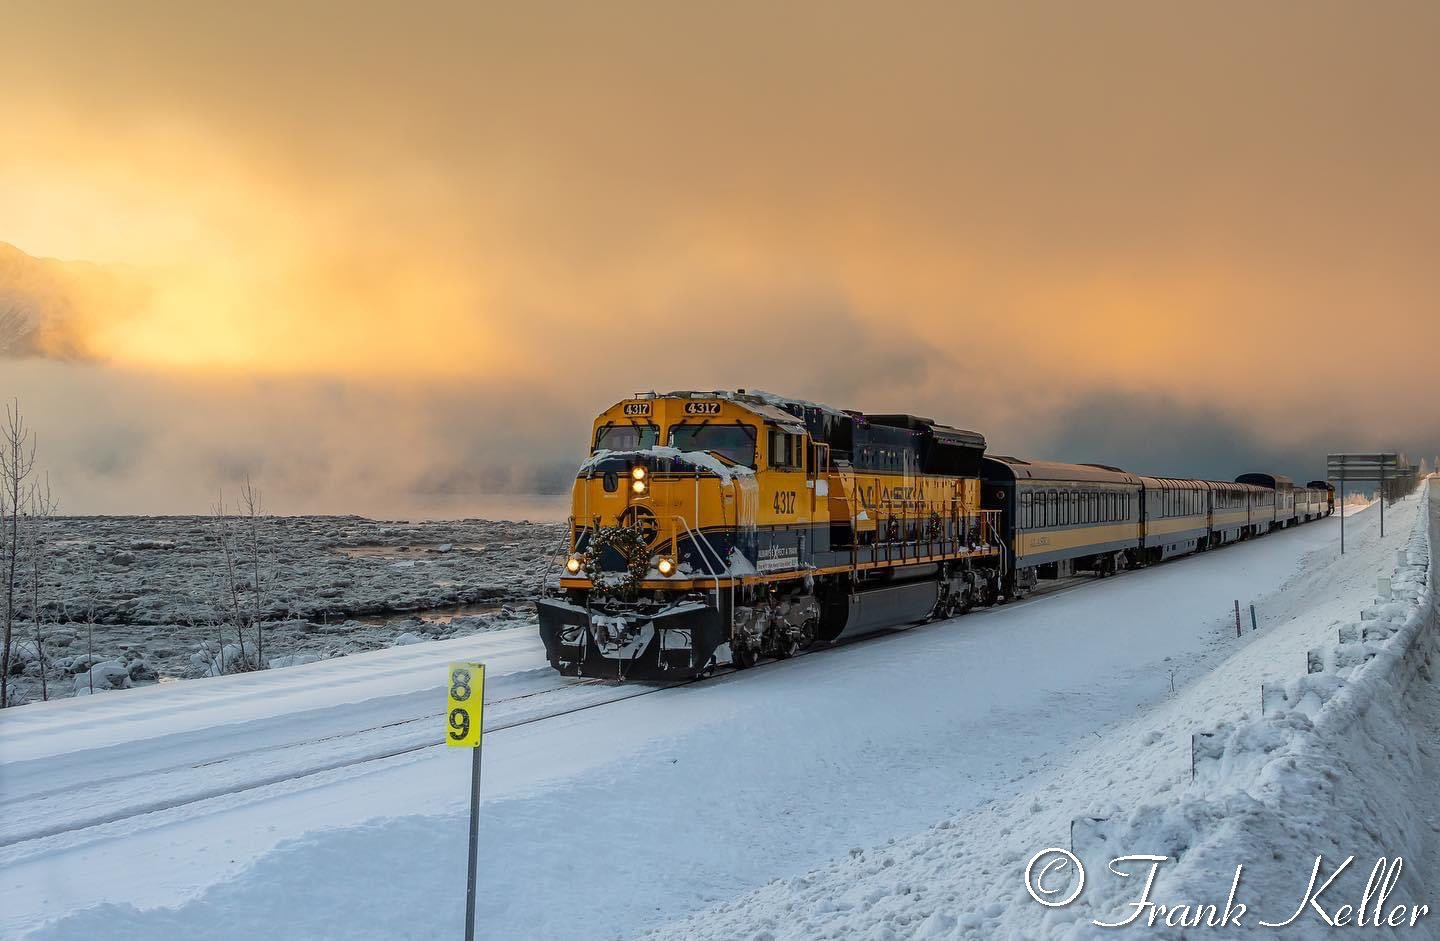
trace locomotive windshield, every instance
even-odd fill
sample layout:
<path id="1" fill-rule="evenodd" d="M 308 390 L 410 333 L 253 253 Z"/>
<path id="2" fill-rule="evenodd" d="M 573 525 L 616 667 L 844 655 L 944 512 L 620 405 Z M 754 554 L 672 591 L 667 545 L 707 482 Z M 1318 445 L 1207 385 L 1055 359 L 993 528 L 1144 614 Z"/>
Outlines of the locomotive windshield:
<path id="1" fill-rule="evenodd" d="M 597 430 L 594 450 L 630 451 L 646 449 L 655 446 L 658 441 L 658 427 L 653 424 L 643 424 L 631 423 L 621 424 L 609 423 Z"/>
<path id="2" fill-rule="evenodd" d="M 730 425 L 692 424 L 683 423 L 671 427 L 669 434 L 669 445 L 683 451 L 703 451 L 715 454 L 735 464 L 750 467 L 755 465 L 756 431 L 753 427 L 739 424 Z"/>

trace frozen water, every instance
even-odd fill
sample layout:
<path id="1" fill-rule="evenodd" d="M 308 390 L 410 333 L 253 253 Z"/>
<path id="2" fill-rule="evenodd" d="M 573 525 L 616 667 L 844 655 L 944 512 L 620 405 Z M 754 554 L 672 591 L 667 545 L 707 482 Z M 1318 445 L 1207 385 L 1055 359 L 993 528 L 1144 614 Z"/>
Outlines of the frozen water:
<path id="1" fill-rule="evenodd" d="M 270 668 L 387 647 L 406 632 L 426 640 L 535 624 L 531 602 L 542 584 L 557 577 L 565 533 L 564 524 L 475 520 L 417 523 L 376 521 L 355 517 L 273 517 L 260 520 L 264 658 Z M 201 517 L 60 517 L 46 522 L 50 554 L 43 634 L 49 697 L 71 696 L 71 677 L 102 661 L 143 662 L 144 668 L 126 669 L 134 686 L 258 667 L 253 629 L 244 640 L 219 622 L 232 620 L 223 574 L 226 568 L 212 519 Z M 20 703 L 41 698 L 40 668 L 30 623 L 19 624 L 11 679 Z M 235 577 L 242 599 L 248 599 L 252 574 L 241 564 Z"/>

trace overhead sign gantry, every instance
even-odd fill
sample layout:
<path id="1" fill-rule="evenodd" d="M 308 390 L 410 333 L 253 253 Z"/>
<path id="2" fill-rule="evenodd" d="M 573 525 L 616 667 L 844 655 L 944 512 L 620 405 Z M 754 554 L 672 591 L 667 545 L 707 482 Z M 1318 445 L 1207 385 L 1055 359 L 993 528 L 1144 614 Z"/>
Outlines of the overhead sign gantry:
<path id="1" fill-rule="evenodd" d="M 1345 550 L 1344 529 L 1345 509 L 1344 499 L 1346 483 L 1378 483 L 1380 495 L 1380 535 L 1384 537 L 1384 504 L 1385 482 L 1396 478 L 1401 469 L 1400 455 L 1395 452 L 1371 452 L 1367 453 L 1334 453 L 1327 455 L 1327 469 L 1329 482 L 1338 483 L 1340 495 L 1341 529 L 1341 553 Z"/>

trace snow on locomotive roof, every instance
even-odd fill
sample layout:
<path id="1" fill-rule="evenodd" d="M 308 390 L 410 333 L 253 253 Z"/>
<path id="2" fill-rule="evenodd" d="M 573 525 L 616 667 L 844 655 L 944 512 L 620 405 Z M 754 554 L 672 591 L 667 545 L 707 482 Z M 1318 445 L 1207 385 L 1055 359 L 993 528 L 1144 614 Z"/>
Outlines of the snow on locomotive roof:
<path id="1" fill-rule="evenodd" d="M 1072 464 L 1043 461 L 1029 461 L 1012 457 L 991 455 L 985 458 L 986 466 L 992 469 L 1003 469 L 1012 479 L 1100 482 L 1140 484 L 1140 477 L 1125 471 L 1092 464 Z"/>
<path id="2" fill-rule="evenodd" d="M 676 399 L 716 399 L 728 401 L 742 406 L 764 419 L 781 427 L 788 433 L 802 434 L 806 431 L 803 418 L 773 403 L 789 401 L 775 396 L 763 395 L 741 391 L 715 390 L 711 391 L 678 390 L 665 393 L 639 393 L 631 397 L 635 399 L 671 398 Z"/>
<path id="3" fill-rule="evenodd" d="M 817 409 L 824 413 L 836 416 L 846 416 L 847 412 L 824 404 L 806 400 L 777 395 L 763 390 L 739 390 L 735 395 L 754 398 L 774 407 L 783 409 L 791 405 L 804 409 L 809 408 Z"/>

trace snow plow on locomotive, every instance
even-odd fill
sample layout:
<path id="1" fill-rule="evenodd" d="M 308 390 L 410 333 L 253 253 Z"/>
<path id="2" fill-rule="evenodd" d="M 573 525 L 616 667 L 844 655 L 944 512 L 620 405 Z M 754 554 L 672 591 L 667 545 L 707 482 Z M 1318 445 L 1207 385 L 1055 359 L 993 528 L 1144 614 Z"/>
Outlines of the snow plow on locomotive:
<path id="1" fill-rule="evenodd" d="M 537 601 L 542 636 L 550 663 L 564 674 L 620 678 L 671 678 L 700 675 L 717 666 L 747 667 L 764 657 L 786 658 L 812 645 L 868 629 L 954 614 L 1000 599 L 1005 562 L 994 513 L 980 507 L 979 467 L 985 444 L 982 436 L 909 415 L 862 415 L 810 403 L 742 392 L 646 394 L 619 402 L 594 421 L 591 456 L 580 468 L 574 485 L 569 552 L 560 582 L 561 596 Z"/>

